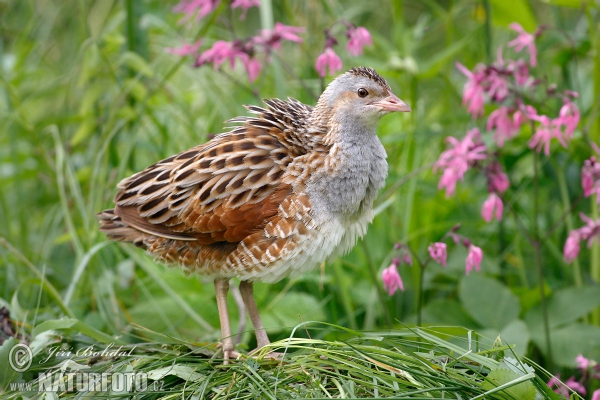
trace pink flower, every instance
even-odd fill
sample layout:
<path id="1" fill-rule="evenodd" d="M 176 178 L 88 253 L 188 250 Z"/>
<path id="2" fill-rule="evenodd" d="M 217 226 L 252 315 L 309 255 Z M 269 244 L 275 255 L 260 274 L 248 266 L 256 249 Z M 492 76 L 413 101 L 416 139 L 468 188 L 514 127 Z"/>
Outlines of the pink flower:
<path id="1" fill-rule="evenodd" d="M 518 37 L 512 41 L 508 43 L 508 46 L 514 47 L 516 51 L 520 51 L 527 46 L 530 56 L 530 65 L 535 68 L 537 61 L 537 50 L 535 46 L 535 35 L 528 33 L 524 30 L 520 24 L 514 22 L 509 25 L 509 28 L 519 33 Z"/>
<path id="2" fill-rule="evenodd" d="M 406 251 L 402 256 L 402 262 L 408 265 L 412 266 L 413 264 L 413 262 L 411 256 Z"/>
<path id="3" fill-rule="evenodd" d="M 585 161 L 581 173 L 581 182 L 585 197 L 588 197 L 593 194 L 594 184 L 595 186 L 596 180 L 595 173 L 598 168 L 595 166 L 599 165 L 595 162 L 595 157 L 592 156 L 590 159 Z"/>
<path id="4" fill-rule="evenodd" d="M 527 115 L 537 115 L 537 113 L 533 107 L 529 106 L 525 108 L 530 108 L 533 113 L 519 109 L 513 114 L 513 124 L 516 130 L 520 129 L 521 125 L 527 121 L 528 119 Z"/>
<path id="5" fill-rule="evenodd" d="M 357 56 L 363 53 L 363 47 L 368 45 L 371 46 L 373 41 L 369 32 L 366 28 L 362 27 L 351 27 L 347 30 L 346 35 L 349 39 L 347 46 L 347 50 L 351 56 Z"/>
<path id="6" fill-rule="evenodd" d="M 484 112 L 484 95 L 485 91 L 482 83 L 486 76 L 484 67 L 479 65 L 471 72 L 463 65 L 457 62 L 455 65 L 468 79 L 464 86 L 463 93 L 463 105 L 468 105 L 467 111 L 472 115 L 473 119 L 479 116 L 482 116 Z"/>
<path id="7" fill-rule="evenodd" d="M 595 221 L 581 213 L 580 216 L 586 225 L 578 229 L 572 230 L 569 234 L 563 252 L 563 257 L 567 263 L 571 263 L 578 255 L 580 250 L 580 246 L 579 242 L 586 239 L 588 247 L 591 247 L 594 239 L 597 239 L 600 234 L 600 219 Z"/>
<path id="8" fill-rule="evenodd" d="M 259 7 L 260 5 L 260 0 L 234 0 L 231 5 L 231 8 L 242 8 L 242 14 L 240 18 L 244 20 L 248 9 L 252 7 Z"/>
<path id="9" fill-rule="evenodd" d="M 259 75 L 261 70 L 261 66 L 260 62 L 256 59 L 252 57 L 244 57 L 246 58 L 241 58 L 243 64 L 246 70 L 250 82 L 254 82 L 256 80 Z"/>
<path id="10" fill-rule="evenodd" d="M 574 391 L 584 395 L 586 395 L 586 390 L 584 386 L 579 382 L 575 380 L 573 376 L 571 376 L 565 383 L 565 385 Z"/>
<path id="11" fill-rule="evenodd" d="M 579 232 L 581 240 L 587 240 L 588 248 L 592 246 L 593 240 L 597 238 L 600 233 L 600 219 L 595 221 L 581 213 L 580 214 L 580 218 L 587 224 L 577 230 Z"/>
<path id="12" fill-rule="evenodd" d="M 305 27 L 299 27 L 289 26 L 276 22 L 273 31 L 273 35 L 281 38 L 281 40 L 284 40 L 301 43 L 303 39 L 296 35 L 305 31 Z"/>
<path id="13" fill-rule="evenodd" d="M 501 220 L 503 211 L 503 202 L 495 193 L 491 193 L 488 198 L 483 204 L 481 214 L 484 220 L 489 223 L 493 218 L 495 214 L 496 220 Z"/>
<path id="14" fill-rule="evenodd" d="M 261 35 L 254 38 L 254 42 L 269 48 L 279 49 L 281 47 L 281 43 L 285 40 L 302 44 L 303 40 L 298 34 L 304 32 L 306 28 L 300 27 L 288 26 L 277 22 L 272 30 L 262 30 Z"/>
<path id="15" fill-rule="evenodd" d="M 581 354 L 579 354 L 576 358 L 577 367 L 582 370 L 586 370 L 589 368 L 590 364 L 590 360 L 586 358 Z"/>
<path id="16" fill-rule="evenodd" d="M 198 58 L 196 62 L 196 66 L 200 66 L 211 62 L 216 70 L 224 62 L 229 61 L 230 67 L 234 69 L 237 58 L 241 61 L 245 68 L 250 81 L 253 82 L 259 75 L 261 68 L 260 63 L 254 58 L 249 56 L 248 51 L 245 47 L 245 44 L 240 41 L 232 42 L 218 41 L 214 43 L 213 47 L 203 52 Z"/>
<path id="17" fill-rule="evenodd" d="M 540 152 L 542 148 L 544 148 L 544 152 L 547 157 L 550 153 L 550 143 L 551 139 L 555 138 L 560 142 L 562 146 L 566 148 L 567 146 L 560 129 L 560 125 L 556 120 L 552 120 L 543 114 L 542 116 L 537 116 L 530 118 L 540 122 L 535 132 L 528 145 L 531 149 L 535 148 L 537 152 Z"/>
<path id="18" fill-rule="evenodd" d="M 487 88 L 487 92 L 491 100 L 498 102 L 502 102 L 508 95 L 508 86 L 505 75 L 501 73 L 494 69 L 489 69 L 487 78 L 486 83 L 488 84 Z"/>
<path id="19" fill-rule="evenodd" d="M 470 244 L 468 248 L 468 254 L 466 260 L 466 266 L 465 270 L 467 276 L 474 268 L 478 271 L 480 271 L 480 264 L 482 260 L 483 256 L 482 250 L 478 247 L 472 244 Z"/>
<path id="20" fill-rule="evenodd" d="M 498 144 L 498 146 L 502 147 L 505 140 L 514 137 L 518 131 L 519 127 L 513 120 L 509 114 L 510 110 L 508 107 L 502 106 L 492 112 L 488 118 L 486 130 L 491 131 L 495 127 L 494 139 Z"/>
<path id="21" fill-rule="evenodd" d="M 186 14 L 180 22 L 185 22 L 192 18 L 196 13 L 196 21 L 198 21 L 210 13 L 218 7 L 220 0 L 181 0 L 173 9 L 174 12 Z"/>
<path id="22" fill-rule="evenodd" d="M 434 165 L 434 172 L 440 168 L 444 169 L 442 176 L 438 185 L 438 189 L 446 188 L 446 195 L 451 196 L 455 191 L 456 183 L 464 178 L 466 171 L 478 161 L 486 158 L 486 146 L 481 142 L 480 131 L 476 128 L 467 132 L 465 138 L 461 141 L 453 137 L 445 138 L 453 147 L 442 152 L 438 160 Z"/>
<path id="23" fill-rule="evenodd" d="M 208 63 L 212 63 L 215 69 L 216 69 L 223 63 L 228 60 L 232 69 L 235 65 L 236 58 L 242 58 L 247 57 L 247 54 L 242 51 L 236 46 L 234 42 L 216 41 L 211 48 L 203 52 L 198 58 L 196 64 L 198 66 Z"/>
<path id="24" fill-rule="evenodd" d="M 514 61 L 510 60 L 508 63 L 508 72 L 512 72 L 517 84 L 522 86 L 527 84 L 529 80 L 529 70 L 525 61 L 521 60 Z"/>
<path id="25" fill-rule="evenodd" d="M 325 77 L 327 68 L 329 65 L 329 70 L 331 74 L 335 74 L 335 72 L 341 70 L 342 66 L 342 61 L 333 50 L 332 48 L 328 48 L 317 58 L 316 62 L 315 67 L 320 77 Z"/>
<path id="26" fill-rule="evenodd" d="M 397 267 L 401 261 L 397 258 L 394 258 L 390 266 L 382 271 L 382 278 L 384 287 L 390 296 L 394 294 L 398 289 L 404 291 L 404 288 L 402 280 L 398 272 Z"/>
<path id="27" fill-rule="evenodd" d="M 560 380 L 560 373 L 556 375 L 551 377 L 547 383 L 547 386 L 555 391 L 556 393 L 561 394 L 568 398 L 569 396 L 569 392 L 567 388 Z"/>
<path id="28" fill-rule="evenodd" d="M 202 40 L 201 39 L 196 42 L 197 43 L 191 44 L 186 43 L 179 47 L 175 48 L 166 48 L 165 51 L 180 56 L 184 56 L 188 55 L 195 54 L 199 48 L 202 42 Z"/>
<path id="29" fill-rule="evenodd" d="M 600 400 L 600 389 L 599 389 L 593 392 L 592 396 L 591 400 Z"/>
<path id="30" fill-rule="evenodd" d="M 435 242 L 428 247 L 428 250 L 431 257 L 435 262 L 442 265 L 446 268 L 447 260 L 447 245 L 442 242 Z"/>
<path id="31" fill-rule="evenodd" d="M 527 105 L 521 105 L 515 112 L 513 115 L 513 123 L 514 129 L 518 131 L 523 124 L 528 121 L 534 119 L 538 118 L 537 110 L 533 106 Z"/>
<path id="32" fill-rule="evenodd" d="M 486 171 L 486 175 L 488 179 L 488 192 L 492 193 L 494 192 L 500 194 L 504 193 L 508 188 L 511 185 L 507 176 L 502 170 L 501 166 L 496 160 L 487 166 Z"/>
<path id="33" fill-rule="evenodd" d="M 576 105 L 568 98 L 566 98 L 564 104 L 561 108 L 559 112 L 559 117 L 555 121 L 557 124 L 565 126 L 565 135 L 570 138 L 571 137 L 579 122 L 580 118 L 580 113 Z"/>
<path id="34" fill-rule="evenodd" d="M 586 389 L 581 383 L 576 381 L 572 375 L 564 384 L 560 380 L 560 373 L 555 376 L 551 377 L 547 383 L 548 387 L 552 389 L 557 393 L 569 398 L 570 394 L 569 388 L 581 394 L 586 395 Z"/>
<path id="35" fill-rule="evenodd" d="M 584 191 L 584 194 L 587 198 L 593 194 L 597 194 L 597 201 L 600 201 L 600 163 L 597 162 L 595 156 L 593 156 L 584 162 L 584 166 L 582 167 L 581 176 L 582 187 Z"/>
<path id="36" fill-rule="evenodd" d="M 580 251 L 580 235 L 577 229 L 570 232 L 570 233 L 565 244 L 563 252 L 563 257 L 566 262 L 569 263 L 573 262 L 578 255 Z"/>

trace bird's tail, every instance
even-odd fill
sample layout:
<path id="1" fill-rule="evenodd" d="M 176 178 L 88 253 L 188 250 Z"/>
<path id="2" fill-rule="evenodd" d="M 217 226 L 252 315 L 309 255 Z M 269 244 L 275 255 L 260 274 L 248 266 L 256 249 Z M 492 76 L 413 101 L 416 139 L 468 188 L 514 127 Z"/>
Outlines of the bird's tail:
<path id="1" fill-rule="evenodd" d="M 122 217 L 115 214 L 114 209 L 107 209 L 97 214 L 96 216 L 100 224 L 100 230 L 105 233 L 110 240 L 120 241 L 132 243 L 137 246 L 144 248 L 146 247 L 143 240 L 144 236 L 140 231 L 130 226 L 120 218 Z"/>

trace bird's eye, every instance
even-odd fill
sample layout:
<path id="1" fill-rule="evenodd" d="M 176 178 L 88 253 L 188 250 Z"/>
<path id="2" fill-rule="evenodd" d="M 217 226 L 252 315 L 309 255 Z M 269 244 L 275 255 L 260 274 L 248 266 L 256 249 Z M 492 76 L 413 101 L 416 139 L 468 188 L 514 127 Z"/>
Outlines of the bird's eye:
<path id="1" fill-rule="evenodd" d="M 358 96 L 362 98 L 366 97 L 369 94 L 367 90 L 363 88 L 359 88 L 357 91 Z"/>

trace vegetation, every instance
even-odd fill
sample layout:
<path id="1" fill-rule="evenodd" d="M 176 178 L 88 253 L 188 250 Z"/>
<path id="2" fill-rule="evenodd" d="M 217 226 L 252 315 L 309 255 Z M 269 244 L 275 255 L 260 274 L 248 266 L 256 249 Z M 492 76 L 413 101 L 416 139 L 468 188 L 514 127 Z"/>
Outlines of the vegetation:
<path id="1" fill-rule="evenodd" d="M 545 398 L 561 398 L 542 383 L 557 372 L 584 386 L 589 399 L 600 384 L 593 361 L 577 370 L 576 356 L 600 361 L 600 245 L 593 240 L 598 213 L 596 174 L 591 173 L 593 187 L 582 187 L 582 166 L 593 168 L 600 134 L 600 21 L 597 3 L 574 0 L 504 2 L 500 0 L 400 2 L 302 1 L 260 1 L 260 7 L 232 8 L 225 0 L 201 18 L 173 9 L 175 2 L 51 0 L 0 2 L 0 303 L 10 314 L 0 313 L 0 365 L 6 365 L 10 351 L 19 341 L 31 345 L 34 364 L 27 372 L 0 371 L 0 384 L 6 391 L 8 382 L 31 382 L 41 372 L 65 368 L 67 359 L 98 372 L 144 372 L 165 383 L 153 396 L 203 398 L 366 397 L 429 398 L 529 398 L 532 389 Z M 282 363 L 258 356 L 223 367 L 207 358 L 215 352 L 219 333 L 213 285 L 158 264 L 135 247 L 106 242 L 94 214 L 110 206 L 117 181 L 153 163 L 203 142 L 223 130 L 223 121 L 245 113 L 244 104 L 260 104 L 260 98 L 293 97 L 311 105 L 333 74 L 321 78 L 314 65 L 328 47 L 341 57 L 343 71 L 359 64 L 375 68 L 414 112 L 384 118 L 377 131 L 387 151 L 390 170 L 386 188 L 379 195 L 374 224 L 350 254 L 292 281 L 255 285 L 255 295 L 275 350 L 287 352 Z M 497 162 L 511 184 L 499 196 L 504 204 L 501 218 L 486 223 L 480 210 L 489 193 L 487 164 L 472 165 L 452 196 L 437 188 L 444 168 L 433 169 L 442 152 L 453 148 L 444 140 L 451 135 L 461 141 L 472 128 L 479 128 L 488 159 Z M 567 90 L 581 117 L 564 146 L 552 139 L 548 155 L 528 145 L 544 123 L 532 118 L 501 146 L 495 138 L 497 128 L 487 129 L 487 118 L 509 100 L 511 106 L 532 105 L 540 116 L 558 117 Z M 466 74 L 455 63 L 475 72 L 477 63 L 494 66 L 500 45 L 505 60 L 524 60 L 536 82 L 529 91 L 513 89 L 504 104 L 488 97 L 478 118 L 462 104 Z M 256 37 L 277 23 L 306 29 L 292 33 L 303 39 L 247 48 L 244 38 Z M 44 364 L 56 345 L 73 352 L 93 345 L 97 350 L 114 343 L 139 357 L 59 356 Z M 206 56 L 198 68 L 193 63 L 219 40 L 241 45 L 235 68 Z M 519 35 L 507 27 L 514 22 L 536 36 L 537 64 L 533 67 L 527 51 L 507 45 Z M 373 41 L 356 56 L 345 50 L 349 27 L 366 27 Z M 234 299 L 230 297 L 231 323 L 241 328 L 239 350 L 253 350 L 253 334 L 241 321 Z M 380 275 L 391 263 L 402 278 L 404 289 L 389 296 Z M 429 256 L 428 246 L 440 242 L 447 243 L 447 267 L 442 267 Z M 480 271 L 464 272 L 471 243 L 483 252 Z M 591 240 L 577 252 L 564 244 L 574 237 Z M 337 66 L 337 60 L 320 58 L 319 71 Z"/>

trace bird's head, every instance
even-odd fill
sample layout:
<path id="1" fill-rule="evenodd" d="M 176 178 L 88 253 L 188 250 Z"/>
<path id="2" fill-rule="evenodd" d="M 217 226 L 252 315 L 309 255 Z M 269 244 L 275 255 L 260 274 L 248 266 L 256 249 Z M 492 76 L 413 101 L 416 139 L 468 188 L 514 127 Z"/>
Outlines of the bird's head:
<path id="1" fill-rule="evenodd" d="M 386 81 L 373 68 L 355 67 L 338 77 L 328 85 L 326 89 L 320 97 L 316 109 L 321 114 L 340 123 L 357 123 L 366 127 L 374 129 L 382 116 L 392 112 L 410 112 L 411 108 L 394 94 Z"/>

